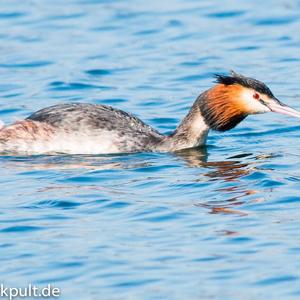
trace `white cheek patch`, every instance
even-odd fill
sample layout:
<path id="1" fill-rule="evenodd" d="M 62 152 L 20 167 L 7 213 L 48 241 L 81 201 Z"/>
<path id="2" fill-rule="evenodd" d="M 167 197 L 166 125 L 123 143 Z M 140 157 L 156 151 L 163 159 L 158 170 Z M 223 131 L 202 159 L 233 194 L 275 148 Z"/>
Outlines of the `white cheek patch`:
<path id="1" fill-rule="evenodd" d="M 242 98 L 244 102 L 244 104 L 247 110 L 251 114 L 256 114 L 268 112 L 271 110 L 266 106 L 264 105 L 258 100 L 253 98 L 255 91 L 250 89 L 245 89 L 242 93 Z"/>

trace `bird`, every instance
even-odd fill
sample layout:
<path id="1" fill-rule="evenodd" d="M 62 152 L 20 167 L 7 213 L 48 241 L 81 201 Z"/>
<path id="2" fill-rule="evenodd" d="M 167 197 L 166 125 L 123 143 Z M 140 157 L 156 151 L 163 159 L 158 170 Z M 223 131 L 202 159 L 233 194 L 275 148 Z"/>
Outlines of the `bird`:
<path id="1" fill-rule="evenodd" d="M 185 149 L 205 146 L 209 130 L 214 130 L 223 132 L 234 128 L 249 115 L 270 112 L 275 112 L 300 118 L 300 112 L 280 102 L 273 94 L 268 86 L 261 81 L 231 71 L 228 75 L 215 74 L 215 85 L 198 96 L 187 114 L 171 134 L 165 135 L 161 133 L 130 113 L 106 105 L 82 103 L 67 103 L 54 105 L 35 112 L 25 119 L 6 126 L 0 122 L 0 153 L 27 155 L 56 154 L 108 154 L 146 152 L 175 152 Z"/>

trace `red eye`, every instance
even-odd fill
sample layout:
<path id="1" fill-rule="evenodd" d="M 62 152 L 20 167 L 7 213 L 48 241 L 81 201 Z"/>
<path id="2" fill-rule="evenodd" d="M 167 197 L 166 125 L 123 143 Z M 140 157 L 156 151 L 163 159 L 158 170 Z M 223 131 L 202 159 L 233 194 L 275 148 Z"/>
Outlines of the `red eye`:
<path id="1" fill-rule="evenodd" d="M 254 93 L 253 96 L 254 99 L 259 100 L 260 99 L 260 95 L 258 93 Z"/>

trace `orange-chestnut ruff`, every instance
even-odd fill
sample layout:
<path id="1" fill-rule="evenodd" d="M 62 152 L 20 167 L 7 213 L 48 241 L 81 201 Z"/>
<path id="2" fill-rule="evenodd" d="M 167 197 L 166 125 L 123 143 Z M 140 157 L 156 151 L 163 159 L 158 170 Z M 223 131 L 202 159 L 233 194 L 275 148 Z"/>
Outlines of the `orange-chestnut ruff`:
<path id="1" fill-rule="evenodd" d="M 199 100 L 200 110 L 208 126 L 212 129 L 222 131 L 230 130 L 243 120 L 247 115 L 247 110 L 244 103 L 240 100 L 244 87 L 237 85 L 231 85 L 219 84 L 207 91 L 203 96 L 202 101 Z"/>

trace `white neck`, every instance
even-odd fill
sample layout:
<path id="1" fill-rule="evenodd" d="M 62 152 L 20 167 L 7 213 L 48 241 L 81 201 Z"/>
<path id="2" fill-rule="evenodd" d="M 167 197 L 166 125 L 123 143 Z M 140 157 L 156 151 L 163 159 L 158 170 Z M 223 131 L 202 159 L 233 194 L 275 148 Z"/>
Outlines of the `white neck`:
<path id="1" fill-rule="evenodd" d="M 183 149 L 196 147 L 200 146 L 205 145 L 209 129 L 209 128 L 205 122 L 203 117 L 197 104 L 195 102 L 191 109 L 187 115 L 173 133 L 165 138 L 160 145 L 158 145 L 157 149 L 163 151 L 175 151 Z"/>

